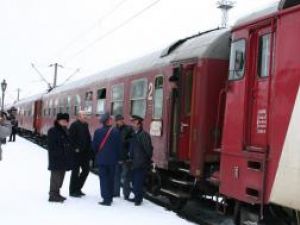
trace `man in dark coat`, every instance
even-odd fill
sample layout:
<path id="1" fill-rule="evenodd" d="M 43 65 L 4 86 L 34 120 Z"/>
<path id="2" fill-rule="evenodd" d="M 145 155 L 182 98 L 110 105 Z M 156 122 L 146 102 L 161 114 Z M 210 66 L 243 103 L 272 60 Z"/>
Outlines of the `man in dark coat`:
<path id="1" fill-rule="evenodd" d="M 80 197 L 85 195 L 81 190 L 86 180 L 89 173 L 89 160 L 91 159 L 92 153 L 91 140 L 91 136 L 89 131 L 88 124 L 86 121 L 86 113 L 83 111 L 79 111 L 76 121 L 72 123 L 69 129 L 70 135 L 72 142 L 74 154 L 74 166 L 71 175 L 70 181 L 69 192 L 70 196 L 75 197 Z"/>
<path id="2" fill-rule="evenodd" d="M 113 200 L 114 184 L 115 168 L 119 160 L 119 153 L 121 149 L 121 139 L 119 131 L 115 128 L 112 127 L 112 120 L 111 116 L 106 112 L 103 116 L 102 114 L 100 121 L 103 125 L 103 127 L 96 130 L 94 134 L 93 141 L 93 148 L 96 155 L 97 164 L 99 169 L 100 186 L 101 190 L 101 195 L 104 200 L 98 204 L 106 206 L 110 206 Z"/>
<path id="3" fill-rule="evenodd" d="M 128 200 L 130 193 L 130 173 L 129 152 L 129 148 L 130 140 L 134 132 L 132 127 L 124 123 L 124 117 L 121 115 L 116 115 L 115 117 L 115 121 L 116 127 L 119 131 L 121 136 L 122 146 L 119 157 L 119 162 L 116 167 L 115 175 L 114 190 L 114 197 L 118 197 L 120 196 L 120 192 L 121 180 L 122 182 L 124 199 Z"/>
<path id="4" fill-rule="evenodd" d="M 142 205 L 143 197 L 143 189 L 146 175 L 149 168 L 151 164 L 151 161 L 153 150 L 151 139 L 150 135 L 143 128 L 143 118 L 137 115 L 133 115 L 131 120 L 135 131 L 130 143 L 130 157 L 132 161 L 132 173 L 133 191 L 135 196 L 133 200 L 136 206 Z"/>
<path id="5" fill-rule="evenodd" d="M 16 138 L 16 136 L 18 128 L 18 120 L 14 117 L 12 117 L 11 122 L 12 127 L 12 131 L 10 135 L 9 142 L 13 142 L 11 141 L 15 142 Z"/>
<path id="6" fill-rule="evenodd" d="M 71 143 L 68 132 L 67 128 L 69 120 L 69 115 L 67 114 L 58 113 L 56 117 L 55 123 L 53 127 L 48 131 L 48 148 L 49 164 L 48 168 L 51 172 L 50 183 L 49 202 L 63 202 L 66 198 L 60 195 L 60 189 L 62 186 L 65 174 L 65 172 L 72 169 L 72 154 Z"/>

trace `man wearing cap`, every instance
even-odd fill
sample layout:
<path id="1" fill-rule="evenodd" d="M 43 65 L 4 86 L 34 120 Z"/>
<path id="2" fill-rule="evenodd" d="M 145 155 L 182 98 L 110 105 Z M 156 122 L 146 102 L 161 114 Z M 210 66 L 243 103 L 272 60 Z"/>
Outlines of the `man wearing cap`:
<path id="1" fill-rule="evenodd" d="M 72 142 L 74 154 L 74 166 L 71 175 L 69 190 L 70 196 L 75 197 L 80 197 L 85 195 L 81 190 L 88 176 L 89 172 L 89 160 L 92 159 L 91 134 L 90 134 L 88 124 L 86 120 L 86 111 L 79 111 L 76 121 L 72 123 L 69 129 L 70 135 Z"/>
<path id="2" fill-rule="evenodd" d="M 143 118 L 137 115 L 133 115 L 131 119 L 133 127 L 135 131 L 130 143 L 130 157 L 132 161 L 132 173 L 133 191 L 135 196 L 134 199 L 131 199 L 135 204 L 137 206 L 141 205 L 143 198 L 143 188 L 147 171 L 150 167 L 153 149 L 150 135 L 143 128 Z"/>
<path id="3" fill-rule="evenodd" d="M 119 157 L 119 162 L 116 167 L 115 175 L 114 190 L 114 197 L 119 197 L 120 195 L 120 190 L 121 182 L 122 180 L 123 191 L 123 195 L 125 200 L 128 200 L 130 193 L 130 172 L 129 153 L 129 149 L 130 139 L 132 138 L 133 132 L 134 132 L 132 127 L 126 124 L 125 125 L 124 117 L 119 114 L 115 116 L 115 123 L 116 127 L 119 131 L 121 136 L 122 146 Z"/>
<path id="4" fill-rule="evenodd" d="M 51 172 L 50 180 L 50 184 L 49 201 L 52 202 L 62 202 L 67 199 L 60 195 L 60 189 L 62 186 L 65 174 L 65 172 L 72 169 L 72 156 L 71 143 L 67 129 L 69 121 L 69 114 L 58 113 L 55 120 L 54 125 L 48 132 L 48 154 L 49 164 L 48 168 Z"/>
<path id="5" fill-rule="evenodd" d="M 99 169 L 99 173 L 101 194 L 103 201 L 98 204 L 105 206 L 110 206 L 113 200 L 114 184 L 115 168 L 119 160 L 119 153 L 121 149 L 121 137 L 119 131 L 115 128 L 112 127 L 112 120 L 111 116 L 107 113 L 106 113 L 101 116 L 100 121 L 103 126 L 95 131 L 92 144 L 96 157 L 97 164 Z"/>

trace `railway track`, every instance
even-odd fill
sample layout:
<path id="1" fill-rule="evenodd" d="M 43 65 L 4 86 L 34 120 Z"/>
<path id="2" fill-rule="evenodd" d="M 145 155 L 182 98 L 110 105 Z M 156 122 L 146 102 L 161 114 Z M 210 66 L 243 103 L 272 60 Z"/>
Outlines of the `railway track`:
<path id="1" fill-rule="evenodd" d="M 208 201 L 206 202 L 202 200 L 202 201 L 196 199 L 194 200 L 188 201 L 186 205 L 180 209 L 174 208 L 172 204 L 167 197 L 161 196 L 154 196 L 149 193 L 146 193 L 145 198 L 153 203 L 162 207 L 167 210 L 175 212 L 178 216 L 184 219 L 197 224 L 204 225 L 234 225 L 233 221 L 231 218 L 217 213 L 212 203 Z M 22 135 L 22 137 L 33 143 L 38 145 L 46 150 L 47 150 L 47 145 L 43 144 L 43 142 L 31 136 L 26 135 Z M 91 170 L 92 173 L 96 175 L 96 171 Z"/>

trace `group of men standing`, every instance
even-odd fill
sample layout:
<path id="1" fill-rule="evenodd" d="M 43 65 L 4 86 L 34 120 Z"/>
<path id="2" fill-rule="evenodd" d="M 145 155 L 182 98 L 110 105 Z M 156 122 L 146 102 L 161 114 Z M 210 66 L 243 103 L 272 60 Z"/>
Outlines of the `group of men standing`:
<path id="1" fill-rule="evenodd" d="M 114 197 L 119 197 L 122 183 L 124 199 L 135 203 L 135 205 L 141 205 L 143 198 L 143 187 L 147 171 L 151 163 L 152 153 L 153 149 L 150 136 L 143 128 L 143 118 L 133 115 L 131 119 L 132 126 L 126 125 L 122 115 L 117 115 L 114 119 L 107 113 L 103 114 L 100 119 L 101 127 L 95 131 L 93 138 L 91 137 L 86 119 L 86 115 L 84 111 L 80 111 L 75 122 L 72 123 L 68 130 L 69 118 L 68 114 L 58 113 L 55 122 L 54 127 L 49 130 L 48 135 L 49 169 L 51 171 L 49 199 L 50 202 L 63 202 L 66 198 L 60 195 L 60 191 L 66 171 L 72 170 L 69 189 L 70 196 L 75 197 L 81 197 L 85 194 L 81 191 L 88 176 L 90 167 L 90 163 L 93 159 L 98 167 L 100 182 L 101 196 L 103 201 L 98 204 L 106 206 L 111 206 Z M 131 190 L 134 194 L 134 198 L 130 198 Z M 115 121 L 115 126 L 112 125 Z"/>

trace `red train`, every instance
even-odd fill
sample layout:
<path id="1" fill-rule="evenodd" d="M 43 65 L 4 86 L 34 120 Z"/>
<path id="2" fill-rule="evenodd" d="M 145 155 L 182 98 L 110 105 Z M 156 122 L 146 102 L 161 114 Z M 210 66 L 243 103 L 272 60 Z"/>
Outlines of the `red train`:
<path id="1" fill-rule="evenodd" d="M 234 205 L 234 217 L 242 224 L 259 224 L 268 210 L 282 223 L 300 224 L 299 214 L 300 206 L 300 93 L 299 89 L 300 81 L 299 41 L 300 33 L 300 0 L 283 0 L 269 8 L 252 14 L 238 21 L 231 31 L 217 29 L 180 40 L 161 51 L 81 80 L 57 88 L 46 94 L 36 96 L 19 102 L 14 105 L 18 110 L 18 119 L 21 128 L 40 136 L 45 136 L 57 112 L 69 112 L 73 120 L 80 107 L 90 113 L 89 122 L 92 132 L 99 126 L 98 116 L 105 111 L 109 111 L 113 114 L 122 113 L 128 121 L 131 114 L 137 114 L 145 118 L 145 129 L 150 132 L 154 146 L 153 160 L 156 168 L 148 182 L 148 190 L 155 194 L 165 194 L 180 204 L 195 194 L 203 196 L 216 196 L 218 209 Z"/>

